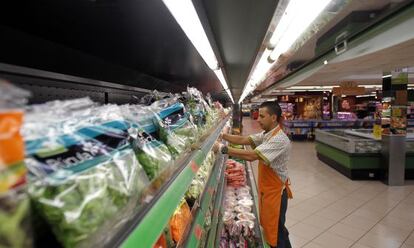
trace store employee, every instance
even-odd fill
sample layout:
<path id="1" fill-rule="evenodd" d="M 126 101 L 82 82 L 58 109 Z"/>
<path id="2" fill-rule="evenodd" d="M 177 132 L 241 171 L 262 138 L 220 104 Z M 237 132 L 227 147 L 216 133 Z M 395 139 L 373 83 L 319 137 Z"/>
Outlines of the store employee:
<path id="1" fill-rule="evenodd" d="M 289 234 L 285 224 L 285 219 L 287 207 L 287 198 L 293 198 L 289 187 L 289 182 L 287 164 L 291 147 L 290 141 L 279 125 L 281 117 L 281 109 L 278 103 L 269 101 L 260 104 L 258 122 L 264 131 L 260 133 L 247 136 L 240 136 L 236 135 L 222 134 L 222 139 L 234 144 L 249 145 L 255 150 L 237 149 L 225 146 L 219 143 L 215 144 L 214 149 L 230 156 L 250 161 L 259 160 L 258 177 L 260 222 L 264 230 L 266 240 L 272 247 L 283 248 L 290 248 Z"/>

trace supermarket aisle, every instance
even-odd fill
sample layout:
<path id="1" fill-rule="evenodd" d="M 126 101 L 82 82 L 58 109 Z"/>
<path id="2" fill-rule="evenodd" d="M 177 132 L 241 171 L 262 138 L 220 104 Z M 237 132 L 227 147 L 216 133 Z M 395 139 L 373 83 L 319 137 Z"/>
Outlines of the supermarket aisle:
<path id="1" fill-rule="evenodd" d="M 316 156 L 313 142 L 294 142 L 289 165 L 289 169 L 294 197 L 289 203 L 287 222 L 293 247 L 318 248 L 340 248 L 344 247 L 365 248 L 414 248 L 414 181 L 407 181 L 404 187 L 389 187 L 377 181 L 352 181 L 318 160 Z M 246 116 L 243 121 L 244 134 L 261 131 L 257 122 Z"/>

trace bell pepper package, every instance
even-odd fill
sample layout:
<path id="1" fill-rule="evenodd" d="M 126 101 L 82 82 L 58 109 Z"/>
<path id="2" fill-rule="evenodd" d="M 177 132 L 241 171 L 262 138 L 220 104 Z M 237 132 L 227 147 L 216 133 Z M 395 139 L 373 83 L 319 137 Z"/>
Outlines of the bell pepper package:
<path id="1" fill-rule="evenodd" d="M 169 148 L 173 156 L 177 157 L 187 151 L 193 143 L 197 140 L 197 127 L 192 123 L 191 116 L 186 110 L 183 104 L 178 102 L 176 98 L 171 98 L 158 101 L 151 105 L 151 109 L 155 114 L 155 121 L 159 128 L 159 137 Z"/>
<path id="2" fill-rule="evenodd" d="M 142 165 L 150 180 L 156 178 L 162 171 L 173 163 L 173 158 L 167 146 L 158 139 L 158 127 L 153 123 L 154 113 L 147 108 L 136 105 L 125 105 L 121 106 L 124 117 L 131 122 L 131 126 L 128 130 L 130 134 L 134 139 L 133 146 L 140 164 Z"/>
<path id="3" fill-rule="evenodd" d="M 95 108 L 83 110 L 72 116 L 74 120 L 62 123 L 55 123 L 58 127 L 52 128 L 53 132 L 45 136 L 26 140 L 26 149 L 27 153 L 25 161 L 30 173 L 29 177 L 30 181 L 28 189 L 36 210 L 46 221 L 51 228 L 59 242 L 65 247 L 81 247 L 101 244 L 110 239 L 117 230 L 136 210 L 142 192 L 149 183 L 148 177 L 140 164 L 130 143 L 130 136 L 128 132 L 129 124 L 121 118 L 119 109 L 115 106 L 103 106 Z M 28 129 L 34 125 L 26 125 Z M 30 129 L 25 131 L 30 134 Z"/>
<path id="4" fill-rule="evenodd" d="M 191 222 L 191 212 L 189 207 L 185 200 L 183 200 L 177 208 L 170 220 L 169 225 L 170 225 L 171 235 L 173 240 L 177 243 L 181 240 L 186 229 L 188 224 Z"/>
<path id="5" fill-rule="evenodd" d="M 24 114 L 22 110 L 29 93 L 14 86 L 4 81 L 0 81 L 0 117 L 0 247 L 30 247 L 33 241 L 31 233 L 30 208 L 29 198 L 26 193 L 26 168 L 24 164 L 24 143 L 20 131 Z"/>

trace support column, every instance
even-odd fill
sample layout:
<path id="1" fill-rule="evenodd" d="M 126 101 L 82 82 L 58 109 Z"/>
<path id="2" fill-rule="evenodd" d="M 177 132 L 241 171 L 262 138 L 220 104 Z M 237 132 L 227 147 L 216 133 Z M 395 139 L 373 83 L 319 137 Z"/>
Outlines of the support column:
<path id="1" fill-rule="evenodd" d="M 391 186 L 399 186 L 404 185 L 405 177 L 406 149 L 407 100 L 408 68 L 404 68 L 400 69 L 396 69 L 391 72 L 384 73 L 383 80 L 383 99 L 382 122 L 382 126 L 383 130 L 382 135 L 382 164 L 384 171 L 384 183 Z"/>

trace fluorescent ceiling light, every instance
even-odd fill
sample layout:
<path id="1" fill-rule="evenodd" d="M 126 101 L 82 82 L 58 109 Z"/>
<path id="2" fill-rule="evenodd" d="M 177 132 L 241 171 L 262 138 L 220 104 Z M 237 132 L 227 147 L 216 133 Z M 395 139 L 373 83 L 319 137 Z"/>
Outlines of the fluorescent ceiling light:
<path id="1" fill-rule="evenodd" d="M 223 89 L 227 90 L 229 88 L 226 81 L 224 77 L 224 75 L 221 69 L 217 69 L 219 70 L 214 70 L 214 72 L 219 80 L 223 87 Z"/>
<path id="2" fill-rule="evenodd" d="M 270 56 L 271 59 L 276 61 L 280 55 L 288 50 L 292 45 L 309 26 L 329 3 L 332 0 L 319 0 L 315 1 L 303 0 L 291 0 L 288 5 L 284 14 L 273 35 L 270 40 L 271 45 L 275 47 L 273 51 Z"/>
<path id="3" fill-rule="evenodd" d="M 230 90 L 224 77 L 224 75 L 221 69 L 217 69 L 219 70 L 214 70 L 214 72 L 219 80 L 223 87 L 223 88 L 229 96 L 233 104 L 234 102 L 234 101 Z"/>
<path id="4" fill-rule="evenodd" d="M 256 83 L 261 81 L 261 80 L 265 75 L 267 71 L 271 68 L 272 64 L 268 62 L 267 57 L 271 54 L 271 50 L 267 49 L 266 48 L 261 57 L 261 58 L 257 64 L 250 78 L 250 80 Z"/>
<path id="5" fill-rule="evenodd" d="M 226 91 L 232 102 L 234 105 L 234 100 L 231 93 L 230 89 L 226 89 Z"/>
<path id="6" fill-rule="evenodd" d="M 214 71 L 216 75 L 223 87 L 226 91 L 234 104 L 233 98 L 227 84 L 222 71 L 218 66 L 218 62 L 214 52 L 198 16 L 193 4 L 191 0 L 162 0 L 167 7 L 184 32 L 188 38 L 192 43 L 207 65 Z"/>
<path id="7" fill-rule="evenodd" d="M 329 3 L 332 0 L 319 0 L 315 1 L 305 0 L 290 0 L 287 7 L 270 40 L 271 47 L 275 48 L 271 51 L 266 49 L 261 56 L 258 64 L 251 75 L 251 79 L 257 84 L 259 84 L 273 64 L 268 61 L 269 56 L 272 61 L 276 61 L 281 54 L 287 51 L 309 26 Z M 247 83 L 240 98 L 239 103 L 252 91 L 256 88 L 251 89 Z"/>
<path id="8" fill-rule="evenodd" d="M 201 23 L 193 4 L 191 0 L 162 0 L 180 26 L 197 50 L 198 52 L 206 63 L 212 70 L 217 70 L 218 64 L 216 57 Z"/>

